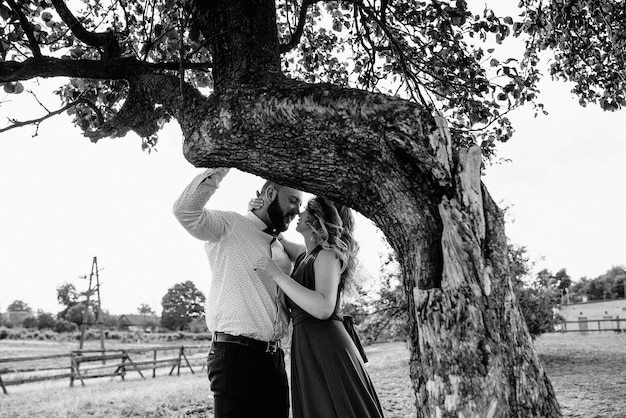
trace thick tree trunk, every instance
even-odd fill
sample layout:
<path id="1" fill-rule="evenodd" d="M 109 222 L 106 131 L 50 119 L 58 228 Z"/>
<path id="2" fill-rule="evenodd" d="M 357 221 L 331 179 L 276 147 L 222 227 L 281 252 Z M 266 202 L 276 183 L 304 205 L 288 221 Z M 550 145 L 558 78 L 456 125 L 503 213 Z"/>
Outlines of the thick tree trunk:
<path id="1" fill-rule="evenodd" d="M 401 265 L 409 304 L 411 356 L 410 372 L 416 395 L 417 417 L 560 417 L 555 395 L 536 354 L 513 293 L 509 277 L 503 221 L 500 212 L 480 181 L 480 151 L 476 148 L 453 153 L 448 129 L 443 119 L 429 114 L 416 104 L 383 95 L 325 85 L 310 85 L 286 79 L 280 74 L 273 1 L 223 0 L 197 3 L 197 18 L 215 56 L 215 93 L 206 99 L 189 88 L 180 100 L 178 79 L 150 77 L 137 79 L 137 88 L 165 106 L 178 120 L 185 136 L 184 154 L 196 166 L 229 166 L 346 203 L 373 221 L 382 230 L 396 252 Z M 251 51 L 263 47 L 264 55 Z M 240 32 L 223 31 L 223 26 Z"/>

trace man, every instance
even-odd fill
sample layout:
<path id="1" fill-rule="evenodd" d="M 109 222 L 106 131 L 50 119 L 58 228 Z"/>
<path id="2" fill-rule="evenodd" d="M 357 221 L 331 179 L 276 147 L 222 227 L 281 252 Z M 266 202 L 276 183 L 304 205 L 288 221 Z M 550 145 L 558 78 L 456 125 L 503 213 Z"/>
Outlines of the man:
<path id="1" fill-rule="evenodd" d="M 303 192 L 268 181 L 261 190 L 261 197 L 264 201 L 263 207 L 245 215 L 227 211 L 209 210 L 204 207 L 228 171 L 225 167 L 207 170 L 195 178 L 174 204 L 174 214 L 185 229 L 196 238 L 206 241 L 205 247 L 212 270 L 212 280 L 207 303 L 207 326 L 213 333 L 213 340 L 208 360 L 208 375 L 214 398 L 215 417 L 289 417 L 289 392 L 283 352 L 279 341 L 287 335 L 288 318 L 283 296 L 273 281 L 259 278 L 254 269 L 258 258 L 270 256 L 289 275 L 292 266 L 289 258 L 276 235 L 286 230 L 289 224 L 299 212 Z"/>

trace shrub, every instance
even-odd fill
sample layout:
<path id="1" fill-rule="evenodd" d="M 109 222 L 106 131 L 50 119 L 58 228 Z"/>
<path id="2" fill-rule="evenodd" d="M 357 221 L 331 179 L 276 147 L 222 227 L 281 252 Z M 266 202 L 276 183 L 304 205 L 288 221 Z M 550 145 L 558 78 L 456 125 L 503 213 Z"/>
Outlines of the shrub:
<path id="1" fill-rule="evenodd" d="M 55 323 L 54 327 L 54 331 L 58 333 L 64 333 L 75 332 L 78 328 L 78 327 L 75 323 L 64 320 L 57 320 Z"/>
<path id="2" fill-rule="evenodd" d="M 116 340 L 122 340 L 124 334 L 119 332 L 111 331 L 107 331 L 105 332 L 105 336 L 107 339 Z"/>
<path id="3" fill-rule="evenodd" d="M 28 334 L 29 334 L 28 331 L 23 328 L 16 328 L 4 327 L 0 330 L 0 334 L 4 335 L 0 339 L 9 339 L 13 340 L 26 339 Z"/>
<path id="4" fill-rule="evenodd" d="M 24 328 L 31 329 L 37 328 L 37 320 L 36 318 L 31 316 L 32 317 L 28 317 L 23 320 L 22 325 Z"/>
<path id="5" fill-rule="evenodd" d="M 37 319 L 37 325 L 38 329 L 54 329 L 54 327 L 56 323 L 56 321 L 53 315 L 49 313 L 42 312 L 38 314 Z"/>

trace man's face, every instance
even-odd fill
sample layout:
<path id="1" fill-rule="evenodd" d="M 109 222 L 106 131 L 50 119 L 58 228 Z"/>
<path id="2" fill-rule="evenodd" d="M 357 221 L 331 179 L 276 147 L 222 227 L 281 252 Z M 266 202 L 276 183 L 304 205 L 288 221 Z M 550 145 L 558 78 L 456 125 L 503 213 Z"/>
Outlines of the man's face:
<path id="1" fill-rule="evenodd" d="M 282 187 L 278 192 L 275 198 L 268 206 L 268 214 L 273 227 L 279 232 L 283 232 L 286 231 L 290 223 L 300 211 L 300 207 L 302 200 L 302 192 L 288 187 Z"/>

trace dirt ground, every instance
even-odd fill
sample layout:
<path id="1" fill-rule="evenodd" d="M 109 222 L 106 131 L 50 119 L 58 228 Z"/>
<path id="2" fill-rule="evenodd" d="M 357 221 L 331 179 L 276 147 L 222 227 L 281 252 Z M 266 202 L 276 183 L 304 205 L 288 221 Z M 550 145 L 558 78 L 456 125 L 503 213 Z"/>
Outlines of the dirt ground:
<path id="1" fill-rule="evenodd" d="M 563 418 L 626 418 L 626 335 L 611 332 L 601 333 L 553 333 L 540 336 L 535 342 L 535 347 L 551 381 L 561 407 Z M 368 363 L 368 369 L 376 387 L 387 418 L 401 418 L 415 416 L 414 407 L 414 398 L 404 364 L 408 361 L 408 351 L 397 345 L 375 345 L 367 348 L 371 351 L 372 362 Z"/>
<path id="2" fill-rule="evenodd" d="M 536 340 L 535 345 L 557 395 L 564 418 L 626 418 L 626 334 L 610 333 L 589 333 L 585 335 L 574 333 L 543 335 Z"/>
<path id="3" fill-rule="evenodd" d="M 58 382 L 53 385 L 30 384 L 10 387 L 11 395 L 0 395 L 0 418 L 65 416 L 69 418 L 96 417 L 184 417 L 209 418 L 213 416 L 206 375 L 199 373 L 194 375 L 186 374 L 176 378 L 168 377 L 147 380 L 133 379 L 124 382 L 107 379 L 101 383 L 89 381 L 86 387 L 67 388 L 67 382 Z M 573 334 L 546 334 L 535 340 L 535 346 L 555 390 L 565 418 L 626 418 L 626 334 L 606 333 Z M 367 367 L 384 409 L 386 418 L 402 418 L 415 416 L 414 396 L 408 374 L 409 353 L 404 343 L 385 343 L 365 347 L 370 360 Z M 22 349 L 32 350 L 34 354 L 53 348 L 22 342 Z M 17 348 L 12 344 L 0 340 L 0 357 Z M 31 396 L 35 393 L 46 393 L 47 396 Z"/>

